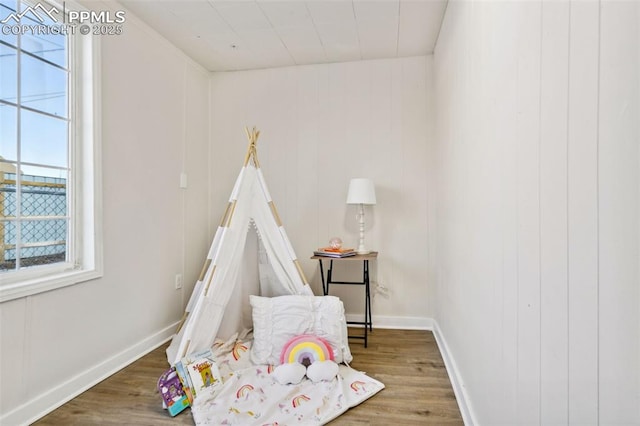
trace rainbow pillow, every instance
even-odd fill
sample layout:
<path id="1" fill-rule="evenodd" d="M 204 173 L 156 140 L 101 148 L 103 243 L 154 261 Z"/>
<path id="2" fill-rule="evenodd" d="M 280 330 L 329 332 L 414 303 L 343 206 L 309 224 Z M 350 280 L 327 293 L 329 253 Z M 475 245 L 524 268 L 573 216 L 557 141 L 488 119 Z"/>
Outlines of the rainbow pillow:
<path id="1" fill-rule="evenodd" d="M 291 338 L 284 346 L 280 358 L 280 364 L 291 363 L 299 363 L 307 367 L 311 364 L 317 361 L 321 361 L 334 360 L 333 350 L 327 341 L 314 335 L 308 334 L 303 334 Z"/>

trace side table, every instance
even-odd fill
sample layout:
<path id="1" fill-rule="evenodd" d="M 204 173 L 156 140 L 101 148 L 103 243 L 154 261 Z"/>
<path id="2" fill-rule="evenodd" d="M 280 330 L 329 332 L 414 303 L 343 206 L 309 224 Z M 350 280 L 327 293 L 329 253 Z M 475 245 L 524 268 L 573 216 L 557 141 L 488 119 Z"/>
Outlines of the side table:
<path id="1" fill-rule="evenodd" d="M 379 252 L 371 252 L 364 255 L 358 254 L 354 256 L 343 257 L 341 258 L 325 256 L 319 256 L 315 255 L 310 258 L 319 260 L 319 264 L 324 295 L 329 295 L 330 284 L 347 285 L 361 285 L 365 287 L 365 314 L 364 321 L 347 321 L 347 324 L 364 325 L 364 336 L 348 336 L 351 338 L 364 339 L 364 346 L 366 349 L 368 342 L 368 332 L 372 330 L 371 296 L 370 285 L 369 260 L 375 260 Z M 363 265 L 363 276 L 362 281 L 337 281 L 333 280 L 333 261 L 342 262 L 347 262 L 360 261 Z M 326 279 L 325 278 L 323 263 L 326 260 L 330 261 Z"/>

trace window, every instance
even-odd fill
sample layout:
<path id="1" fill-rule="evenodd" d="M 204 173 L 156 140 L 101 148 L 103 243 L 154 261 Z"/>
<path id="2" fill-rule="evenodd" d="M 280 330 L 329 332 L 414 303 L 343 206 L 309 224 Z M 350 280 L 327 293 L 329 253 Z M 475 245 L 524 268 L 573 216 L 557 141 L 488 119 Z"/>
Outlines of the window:
<path id="1" fill-rule="evenodd" d="M 95 159 L 99 151 L 95 101 L 98 87 L 96 62 L 98 46 L 96 36 L 77 34 L 67 23 L 61 11 L 73 10 L 74 5 L 67 2 L 62 5 L 41 1 L 36 3 L 23 0 L 0 0 L 0 20 L 3 24 L 0 36 L 0 302 L 86 280 L 100 275 L 99 222 L 96 216 L 99 175 Z"/>

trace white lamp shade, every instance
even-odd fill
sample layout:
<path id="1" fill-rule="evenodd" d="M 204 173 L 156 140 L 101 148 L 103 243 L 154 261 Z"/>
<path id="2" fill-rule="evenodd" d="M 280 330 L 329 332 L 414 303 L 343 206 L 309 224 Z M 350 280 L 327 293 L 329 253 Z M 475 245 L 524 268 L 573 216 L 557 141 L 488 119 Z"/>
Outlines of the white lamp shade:
<path id="1" fill-rule="evenodd" d="M 375 189 L 373 181 L 367 178 L 354 178 L 350 180 L 347 198 L 347 204 L 357 204 L 376 205 L 376 200 Z"/>

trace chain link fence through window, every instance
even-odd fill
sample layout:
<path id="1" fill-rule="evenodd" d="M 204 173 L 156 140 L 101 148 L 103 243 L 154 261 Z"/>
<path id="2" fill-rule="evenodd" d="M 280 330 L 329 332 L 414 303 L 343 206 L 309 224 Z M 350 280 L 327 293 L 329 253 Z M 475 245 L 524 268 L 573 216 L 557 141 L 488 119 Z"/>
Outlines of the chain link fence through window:
<path id="1" fill-rule="evenodd" d="M 14 270 L 17 264 L 22 267 L 63 262 L 66 258 L 68 229 L 67 206 L 67 180 L 63 178 L 27 175 L 21 175 L 20 186 L 15 173 L 0 173 L 0 272 Z"/>

